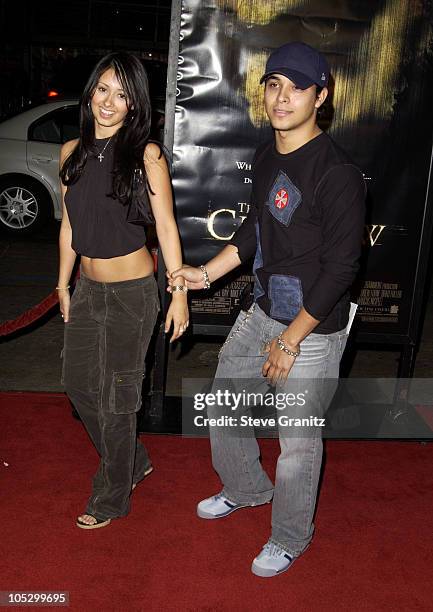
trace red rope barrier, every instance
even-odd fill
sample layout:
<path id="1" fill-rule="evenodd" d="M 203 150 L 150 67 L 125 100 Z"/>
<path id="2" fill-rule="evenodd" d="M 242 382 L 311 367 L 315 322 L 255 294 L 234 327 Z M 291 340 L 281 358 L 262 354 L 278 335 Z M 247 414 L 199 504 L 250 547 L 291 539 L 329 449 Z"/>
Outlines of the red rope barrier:
<path id="1" fill-rule="evenodd" d="M 9 335 L 21 329 L 30 325 L 44 315 L 58 303 L 58 298 L 57 291 L 55 290 L 41 302 L 23 313 L 15 319 L 6 321 L 0 325 L 0 337 Z M 154 271 L 157 272 L 158 248 L 152 248 L 151 253 L 154 263 Z M 78 271 L 74 281 L 79 277 L 79 271 Z"/>
<path id="2" fill-rule="evenodd" d="M 0 325 L 0 337 L 9 335 L 23 328 L 28 326 L 46 314 L 50 310 L 59 303 L 57 290 L 53 290 L 45 299 L 35 306 L 29 309 L 15 319 L 6 321 Z M 80 275 L 80 270 L 78 269 L 71 284 L 74 285 Z"/>
<path id="3" fill-rule="evenodd" d="M 6 336 L 31 324 L 44 315 L 58 303 L 57 291 L 55 290 L 47 296 L 43 301 L 23 313 L 15 319 L 6 321 L 0 325 L 0 336 Z"/>

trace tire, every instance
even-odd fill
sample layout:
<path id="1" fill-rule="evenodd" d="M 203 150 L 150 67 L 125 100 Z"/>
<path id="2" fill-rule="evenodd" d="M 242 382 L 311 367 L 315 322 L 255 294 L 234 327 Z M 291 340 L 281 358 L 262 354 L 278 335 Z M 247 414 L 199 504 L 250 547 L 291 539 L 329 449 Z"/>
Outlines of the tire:
<path id="1" fill-rule="evenodd" d="M 0 180 L 0 232 L 20 236 L 33 234 L 40 230 L 51 216 L 52 203 L 48 193 L 45 188 L 36 181 L 26 176 L 14 175 Z"/>

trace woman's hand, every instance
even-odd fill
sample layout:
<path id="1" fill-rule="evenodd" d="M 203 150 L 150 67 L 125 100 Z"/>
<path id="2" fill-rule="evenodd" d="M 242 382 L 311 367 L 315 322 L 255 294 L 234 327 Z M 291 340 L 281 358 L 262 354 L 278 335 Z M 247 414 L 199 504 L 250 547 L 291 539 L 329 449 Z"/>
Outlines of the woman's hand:
<path id="1" fill-rule="evenodd" d="M 168 279 L 168 284 L 167 291 L 170 292 L 172 291 L 172 286 L 179 284 L 179 277 L 186 280 L 188 289 L 196 290 L 203 289 L 205 285 L 203 272 L 200 268 L 196 267 L 189 266 L 185 264 L 180 268 L 175 270 L 171 273 L 167 272 L 166 275 Z"/>
<path id="2" fill-rule="evenodd" d="M 168 333 L 172 323 L 173 325 L 173 333 L 170 340 L 170 344 L 177 339 L 185 332 L 189 324 L 189 315 L 186 294 L 182 292 L 175 292 L 172 297 L 171 303 L 168 310 L 165 323 L 165 333 Z"/>
<path id="3" fill-rule="evenodd" d="M 60 307 L 60 313 L 61 311 L 64 323 L 67 323 L 69 321 L 70 299 L 70 294 L 68 289 L 58 289 L 58 295 Z"/>

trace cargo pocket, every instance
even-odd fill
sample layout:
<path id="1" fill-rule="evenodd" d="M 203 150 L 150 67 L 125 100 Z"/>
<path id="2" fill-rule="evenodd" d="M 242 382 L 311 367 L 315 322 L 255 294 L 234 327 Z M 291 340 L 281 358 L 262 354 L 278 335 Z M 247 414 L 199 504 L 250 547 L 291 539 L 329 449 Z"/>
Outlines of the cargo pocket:
<path id="1" fill-rule="evenodd" d="M 141 406 L 141 397 L 143 378 L 143 370 L 135 371 L 122 371 L 114 372 L 113 375 L 109 398 L 109 411 L 114 414 L 130 414 L 138 411 Z"/>
<path id="2" fill-rule="evenodd" d="M 285 226 L 290 224 L 293 214 L 300 204 L 302 200 L 301 192 L 283 171 L 279 171 L 267 199 L 266 204 L 272 216 Z"/>
<path id="3" fill-rule="evenodd" d="M 269 297 L 271 301 L 271 305 L 270 316 L 275 319 L 292 320 L 296 317 L 302 307 L 303 303 L 302 285 L 300 279 L 296 277 L 288 275 L 279 275 L 273 274 L 269 280 Z"/>

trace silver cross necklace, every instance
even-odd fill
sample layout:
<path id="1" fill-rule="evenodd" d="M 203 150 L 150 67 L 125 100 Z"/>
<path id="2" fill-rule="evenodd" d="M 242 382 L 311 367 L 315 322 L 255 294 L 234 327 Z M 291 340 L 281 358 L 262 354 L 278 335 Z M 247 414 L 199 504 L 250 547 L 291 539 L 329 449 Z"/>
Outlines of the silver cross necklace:
<path id="1" fill-rule="evenodd" d="M 106 149 L 112 138 L 111 136 L 103 148 L 99 153 L 97 156 L 98 159 L 101 164 L 105 156 L 103 154 Z"/>

